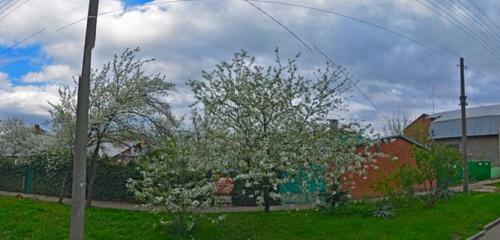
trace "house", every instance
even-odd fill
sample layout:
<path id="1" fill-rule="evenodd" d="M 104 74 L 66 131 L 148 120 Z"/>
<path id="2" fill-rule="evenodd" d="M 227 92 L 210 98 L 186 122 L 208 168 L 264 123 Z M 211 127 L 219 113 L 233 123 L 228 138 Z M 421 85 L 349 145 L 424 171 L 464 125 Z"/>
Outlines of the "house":
<path id="1" fill-rule="evenodd" d="M 493 167 L 500 167 L 500 137 L 499 133 L 500 129 L 500 104 L 494 105 L 469 108 L 466 110 L 467 134 L 467 143 L 468 159 L 472 161 L 483 160 L 490 161 Z M 425 114 L 418 118 L 405 129 L 405 133 L 408 137 L 416 139 L 417 135 L 412 135 L 413 132 L 423 132 L 428 131 L 428 137 L 438 143 L 461 150 L 462 146 L 461 138 L 462 134 L 461 129 L 461 110 L 455 110 L 453 111 L 441 112 L 426 116 Z"/>
<path id="2" fill-rule="evenodd" d="M 144 150 L 144 142 L 127 142 L 129 143 L 118 144 L 104 143 L 101 145 L 101 149 L 99 153 L 100 157 L 106 157 L 110 159 L 112 163 L 119 164 L 126 164 L 132 161 L 137 160 L 140 155 Z"/>

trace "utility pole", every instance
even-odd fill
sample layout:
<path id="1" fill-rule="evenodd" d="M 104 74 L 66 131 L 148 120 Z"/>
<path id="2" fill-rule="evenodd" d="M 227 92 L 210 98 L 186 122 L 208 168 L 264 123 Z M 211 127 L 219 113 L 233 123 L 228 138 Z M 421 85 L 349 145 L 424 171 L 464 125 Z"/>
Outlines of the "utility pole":
<path id="1" fill-rule="evenodd" d="M 89 6 L 86 31 L 83 60 L 82 73 L 79 79 L 76 122 L 75 139 L 73 166 L 72 206 L 71 213 L 70 240 L 83 240 L 84 236 L 85 214 L 86 171 L 87 146 L 88 142 L 88 118 L 90 87 L 90 80 L 91 62 L 92 50 L 95 44 L 97 19 L 99 0 L 89 0 Z"/>
<path id="2" fill-rule="evenodd" d="M 468 162 L 467 155 L 468 157 L 467 150 L 467 138 L 466 115 L 466 107 L 467 103 L 466 102 L 465 90 L 464 67 L 465 69 L 464 63 L 464 59 L 460 57 L 460 80 L 461 94 L 460 98 L 461 112 L 461 121 L 462 143 L 462 154 L 463 176 L 463 193 L 468 194 L 469 181 L 468 180 Z"/>

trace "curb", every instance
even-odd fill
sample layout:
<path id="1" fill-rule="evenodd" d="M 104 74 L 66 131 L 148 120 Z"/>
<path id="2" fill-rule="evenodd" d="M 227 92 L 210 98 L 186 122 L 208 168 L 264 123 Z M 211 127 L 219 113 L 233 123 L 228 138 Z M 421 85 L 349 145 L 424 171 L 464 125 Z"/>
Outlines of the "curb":
<path id="1" fill-rule="evenodd" d="M 500 218 L 497 218 L 497 219 L 490 223 L 486 225 L 483 229 L 483 230 L 472 236 L 467 239 L 469 240 L 477 240 L 484 236 L 487 231 L 496 226 L 500 224 Z"/>

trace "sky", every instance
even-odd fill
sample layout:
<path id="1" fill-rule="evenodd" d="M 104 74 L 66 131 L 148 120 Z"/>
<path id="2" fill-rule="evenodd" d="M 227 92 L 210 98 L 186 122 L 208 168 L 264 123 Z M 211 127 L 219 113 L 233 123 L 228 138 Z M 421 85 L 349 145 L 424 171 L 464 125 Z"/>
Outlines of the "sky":
<path id="1" fill-rule="evenodd" d="M 496 76 L 500 71 L 500 28 L 490 22 L 500 23 L 500 7 L 495 0 L 473 1 L 476 7 L 468 0 L 442 1 L 442 6 L 431 0 L 282 0 L 287 2 L 329 11 L 362 20 L 363 22 L 315 10 L 260 2 L 252 2 L 273 16 L 307 44 L 311 50 L 276 23 L 243 0 L 154 1 L 144 0 L 100 0 L 100 12 L 114 11 L 98 18 L 96 47 L 93 52 L 93 68 L 99 68 L 116 54 L 130 48 L 141 47 L 140 57 L 157 59 L 146 67 L 148 73 L 163 73 L 178 88 L 168 99 L 175 115 L 180 117 L 189 113 L 189 105 L 195 101 L 186 85 L 187 79 L 200 79 L 201 71 L 213 69 L 218 62 L 230 60 L 234 53 L 244 48 L 262 64 L 271 63 L 274 57 L 274 48 L 279 47 L 282 58 L 290 58 L 300 52 L 299 69 L 306 76 L 311 76 L 315 70 L 326 66 L 326 60 L 311 46 L 317 46 L 337 64 L 344 66 L 357 82 L 360 90 L 380 109 L 382 114 L 361 94 L 355 90 L 345 95 L 349 111 L 333 114 L 338 118 L 368 122 L 378 127 L 383 125 L 384 119 L 396 112 L 405 112 L 417 118 L 420 114 L 459 109 L 459 55 L 466 59 L 466 83 L 469 107 L 500 103 L 498 95 L 500 88 Z M 49 119 L 50 103 L 57 103 L 59 86 L 74 84 L 72 79 L 80 74 L 85 26 L 85 20 L 57 31 L 61 27 L 86 17 L 88 1 L 78 0 L 29 0 L 24 5 L 4 11 L 2 7 L 9 0 L 0 0 L 0 119 L 19 117 L 31 124 L 44 123 Z M 444 10 L 441 15 L 423 6 L 419 1 L 433 7 L 435 11 Z M 139 8 L 134 7 L 151 1 L 156 3 Z M 18 44 L 36 32 L 40 33 Z"/>

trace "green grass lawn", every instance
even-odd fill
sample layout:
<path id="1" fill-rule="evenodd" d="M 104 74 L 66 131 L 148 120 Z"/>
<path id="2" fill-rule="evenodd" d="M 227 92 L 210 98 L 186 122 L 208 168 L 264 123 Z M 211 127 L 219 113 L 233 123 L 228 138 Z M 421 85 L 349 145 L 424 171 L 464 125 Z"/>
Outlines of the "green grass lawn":
<path id="1" fill-rule="evenodd" d="M 400 209 L 397 217 L 390 220 L 377 219 L 359 211 L 367 207 L 359 207 L 358 211 L 340 215 L 331 215 L 323 212 L 307 211 L 273 212 L 269 214 L 263 213 L 234 213 L 226 214 L 226 220 L 218 225 L 210 224 L 206 217 L 213 217 L 217 215 L 206 215 L 195 231 L 193 239 L 445 239 L 466 238 L 477 232 L 486 224 L 500 216 L 500 193 L 491 194 L 475 194 L 469 197 L 459 196 L 448 202 L 439 203 L 436 208 L 428 209 L 420 207 Z M 41 202 L 32 200 L 0 197 L 0 239 L 67 239 L 68 235 L 70 206 Z M 87 211 L 86 239 L 173 239 L 162 227 L 158 226 L 158 217 L 145 212 L 139 212 L 92 208 Z"/>

